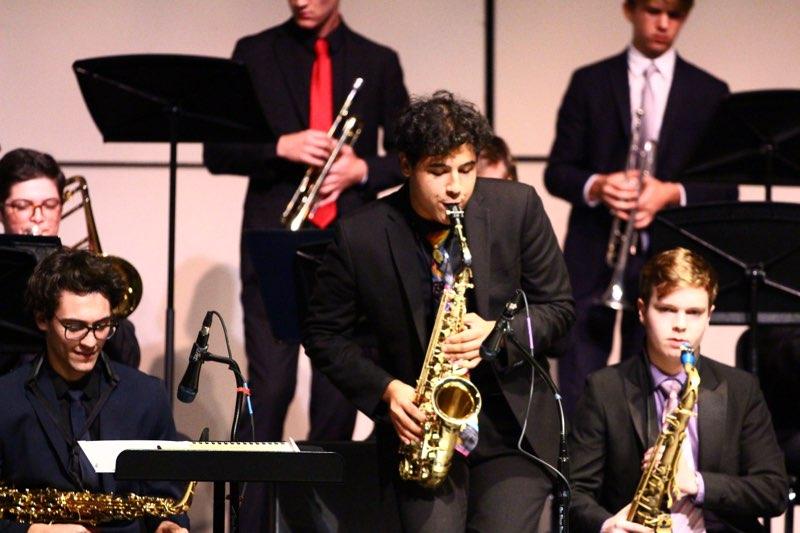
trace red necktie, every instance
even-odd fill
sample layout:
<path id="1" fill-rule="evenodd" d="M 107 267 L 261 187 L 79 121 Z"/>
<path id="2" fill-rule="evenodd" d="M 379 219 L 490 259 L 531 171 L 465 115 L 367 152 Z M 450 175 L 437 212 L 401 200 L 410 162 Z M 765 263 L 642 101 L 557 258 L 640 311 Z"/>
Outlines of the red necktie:
<path id="1" fill-rule="evenodd" d="M 315 41 L 314 49 L 315 53 L 315 60 L 312 67 L 310 89 L 309 128 L 327 132 L 333 122 L 333 91 L 332 68 L 328 43 L 324 38 L 320 38 Z M 325 228 L 335 219 L 337 212 L 335 201 L 319 208 L 308 218 L 314 225 L 320 228 Z"/>

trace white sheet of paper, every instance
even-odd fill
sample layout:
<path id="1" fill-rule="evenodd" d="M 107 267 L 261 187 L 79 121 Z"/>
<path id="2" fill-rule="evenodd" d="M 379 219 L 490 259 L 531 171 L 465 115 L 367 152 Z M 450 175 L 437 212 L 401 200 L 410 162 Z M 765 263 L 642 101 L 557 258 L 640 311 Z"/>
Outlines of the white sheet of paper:
<path id="1" fill-rule="evenodd" d="M 185 449 L 190 444 L 190 441 L 133 440 L 98 440 L 96 441 L 79 441 L 79 444 L 91 463 L 97 473 L 114 473 L 115 471 L 117 457 L 123 450 L 146 450 L 169 449 Z"/>

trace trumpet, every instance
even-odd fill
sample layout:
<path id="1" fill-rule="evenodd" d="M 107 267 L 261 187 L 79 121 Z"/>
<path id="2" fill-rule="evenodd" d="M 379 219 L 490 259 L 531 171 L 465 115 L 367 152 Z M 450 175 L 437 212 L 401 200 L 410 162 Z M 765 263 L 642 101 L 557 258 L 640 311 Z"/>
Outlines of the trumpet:
<path id="1" fill-rule="evenodd" d="M 287 205 L 281 217 L 281 224 L 291 231 L 298 231 L 313 212 L 317 202 L 320 188 L 344 145 L 353 146 L 361 133 L 362 125 L 357 116 L 350 116 L 350 107 L 358 91 L 363 83 L 363 78 L 357 77 L 354 82 L 351 90 L 327 133 L 328 138 L 337 139 L 336 145 L 322 167 L 309 166 L 293 196 Z M 343 120 L 341 131 L 337 132 Z"/>
<path id="2" fill-rule="evenodd" d="M 606 259 L 613 261 L 608 264 L 613 267 L 612 276 L 609 284 L 600 299 L 600 303 L 614 310 L 627 309 L 631 308 L 631 304 L 625 299 L 624 288 L 625 273 L 629 256 L 636 254 L 638 235 L 634 227 L 634 221 L 637 209 L 635 207 L 628 215 L 628 219 L 623 230 L 620 229 L 620 218 L 615 218 Z M 638 154 L 638 183 L 640 188 L 645 177 L 651 175 L 654 168 L 657 142 L 648 140 L 644 144 Z"/>
<path id="3" fill-rule="evenodd" d="M 142 298 L 143 288 L 141 276 L 133 265 L 125 259 L 115 256 L 104 254 L 101 246 L 90 199 L 88 186 L 86 180 L 83 176 L 72 176 L 66 182 L 62 196 L 62 202 L 64 206 L 76 194 L 80 195 L 80 202 L 62 214 L 62 220 L 83 208 L 87 234 L 88 235 L 69 248 L 76 249 L 84 247 L 93 253 L 105 257 L 112 265 L 123 280 L 124 296 L 119 305 L 112 310 L 114 316 L 124 318 L 128 316 L 136 309 Z"/>

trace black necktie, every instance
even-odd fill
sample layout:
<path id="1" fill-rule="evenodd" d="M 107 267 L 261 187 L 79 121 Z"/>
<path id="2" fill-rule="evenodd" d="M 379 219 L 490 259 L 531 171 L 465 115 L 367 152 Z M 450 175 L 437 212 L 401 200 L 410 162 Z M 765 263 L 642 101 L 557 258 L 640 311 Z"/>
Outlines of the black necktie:
<path id="1" fill-rule="evenodd" d="M 68 395 L 70 406 L 70 421 L 75 442 L 75 446 L 73 450 L 73 459 L 77 468 L 85 489 L 95 489 L 99 488 L 99 479 L 89 460 L 76 443 L 80 440 L 90 440 L 90 437 L 85 408 L 82 404 L 83 391 L 77 390 L 69 390 Z"/>

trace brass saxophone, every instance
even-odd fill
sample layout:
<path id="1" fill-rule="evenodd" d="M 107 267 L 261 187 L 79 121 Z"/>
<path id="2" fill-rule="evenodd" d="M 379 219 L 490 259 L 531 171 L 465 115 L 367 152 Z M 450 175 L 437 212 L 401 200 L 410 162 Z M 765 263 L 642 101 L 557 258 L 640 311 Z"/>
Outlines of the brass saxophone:
<path id="1" fill-rule="evenodd" d="M 466 290 L 472 287 L 471 254 L 464 236 L 462 222 L 464 214 L 458 205 L 453 205 L 446 211 L 460 243 L 464 264 L 462 270 L 457 274 L 453 287 L 445 290 L 442 295 L 436 316 L 420 377 L 417 382 L 415 403 L 426 416 L 426 420 L 423 424 L 423 436 L 419 442 L 400 445 L 400 475 L 402 479 L 415 481 L 427 488 L 434 488 L 440 485 L 447 476 L 452 460 L 452 456 L 461 431 L 468 420 L 480 411 L 481 399 L 478 389 L 468 378 L 463 369 L 459 371 L 443 354 L 442 343 L 447 337 L 464 329 L 463 321 L 466 314 Z"/>
<path id="2" fill-rule="evenodd" d="M 682 443 L 697 400 L 700 382 L 699 374 L 695 366 L 696 357 L 692 348 L 687 342 L 681 346 L 681 360 L 687 375 L 687 380 L 684 386 L 678 406 L 672 413 L 667 415 L 661 432 L 654 446 L 653 458 L 641 478 L 630 507 L 627 520 L 652 528 L 659 533 L 671 532 L 672 528 L 670 510 L 677 494 L 675 480 Z"/>
<path id="3" fill-rule="evenodd" d="M 148 517 L 157 517 L 166 518 L 173 515 L 185 513 L 189 510 L 197 481 L 191 481 L 180 500 L 164 497 L 142 496 L 134 494 L 123 496 L 106 493 L 92 493 L 88 491 L 62 491 L 50 488 L 40 489 L 16 489 L 0 484 L 0 518 L 23 523 L 78 523 L 93 526 L 115 521 L 125 521 Z"/>

